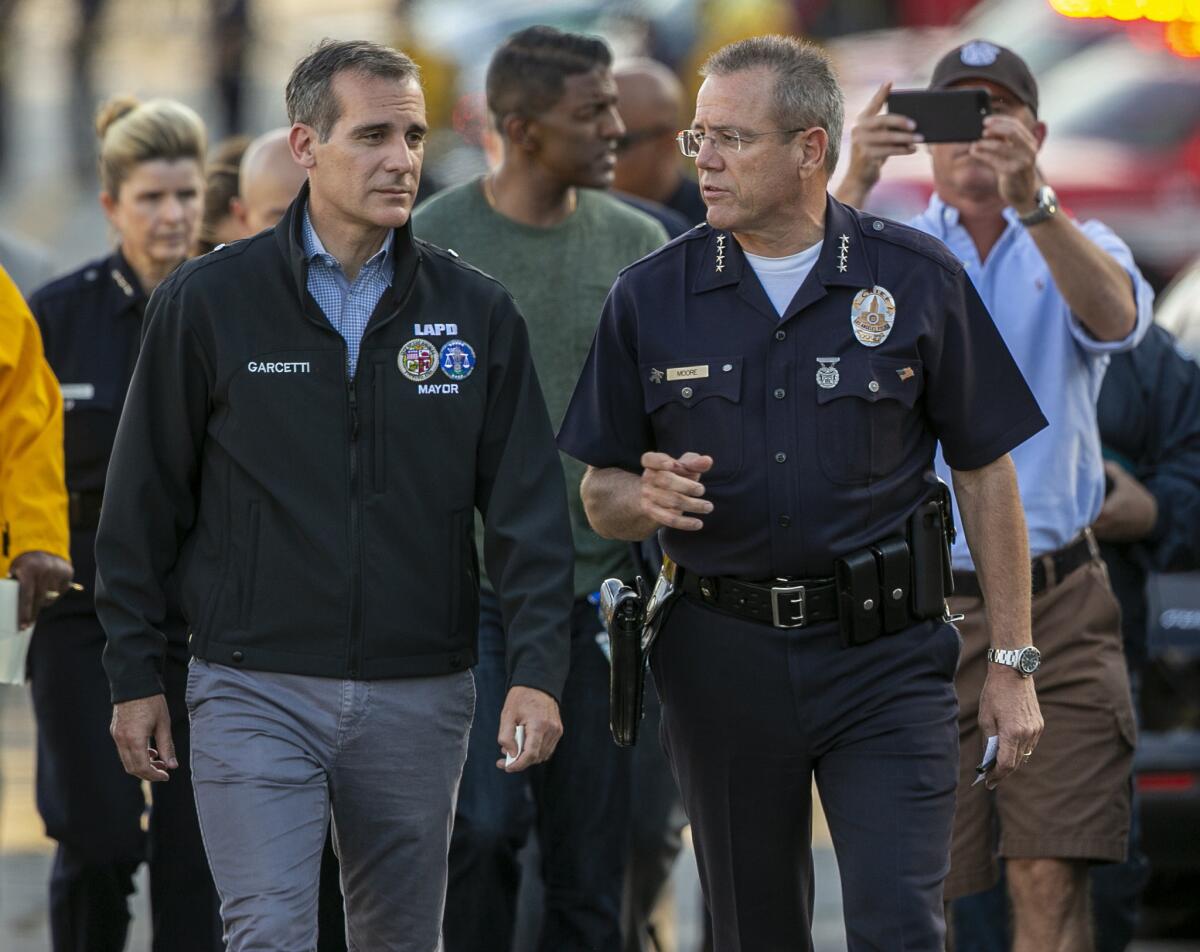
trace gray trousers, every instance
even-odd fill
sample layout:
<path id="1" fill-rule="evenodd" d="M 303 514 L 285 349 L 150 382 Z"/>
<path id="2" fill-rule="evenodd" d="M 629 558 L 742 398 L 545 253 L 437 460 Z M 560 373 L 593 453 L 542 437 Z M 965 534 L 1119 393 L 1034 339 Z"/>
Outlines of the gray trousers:
<path id="1" fill-rule="evenodd" d="M 433 952 L 440 949 L 450 833 L 476 696 L 470 671 L 440 677 L 359 681 L 251 671 L 193 659 L 188 673 L 187 701 L 192 730 L 192 774 L 202 834 L 217 891 L 229 952 L 309 952 L 316 947 L 319 868 L 331 812 L 347 913 L 347 945 L 352 952 Z"/>

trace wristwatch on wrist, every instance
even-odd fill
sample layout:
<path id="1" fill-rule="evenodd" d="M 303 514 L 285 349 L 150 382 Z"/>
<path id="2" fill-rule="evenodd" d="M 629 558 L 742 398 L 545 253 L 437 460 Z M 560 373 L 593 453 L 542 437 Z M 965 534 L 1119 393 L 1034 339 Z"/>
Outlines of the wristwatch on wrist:
<path id="1" fill-rule="evenodd" d="M 1058 200 L 1055 191 L 1047 185 L 1040 186 L 1035 194 L 1037 205 L 1032 211 L 1024 215 L 1019 216 L 1019 221 L 1023 226 L 1028 227 L 1047 220 L 1055 215 L 1059 210 Z"/>
<path id="2" fill-rule="evenodd" d="M 1041 652 L 1035 647 L 1030 646 L 1018 649 L 1003 649 L 989 648 L 986 653 L 986 658 L 990 662 L 1007 666 L 1014 668 L 1022 677 L 1027 678 L 1037 671 L 1041 662 Z"/>

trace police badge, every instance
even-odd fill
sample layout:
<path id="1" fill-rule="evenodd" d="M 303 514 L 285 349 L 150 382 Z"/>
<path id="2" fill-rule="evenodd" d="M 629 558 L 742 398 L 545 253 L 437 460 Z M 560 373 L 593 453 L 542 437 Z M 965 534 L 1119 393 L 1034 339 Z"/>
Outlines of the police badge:
<path id="1" fill-rule="evenodd" d="M 883 287 L 877 285 L 870 289 L 862 289 L 853 298 L 851 313 L 851 322 L 854 335 L 859 342 L 868 347 L 875 347 L 883 343 L 889 335 L 894 323 L 896 308 L 892 295 Z"/>
<path id="2" fill-rule="evenodd" d="M 841 359 L 836 357 L 818 357 L 817 360 L 821 365 L 816 374 L 816 382 L 822 389 L 834 389 L 840 381 L 840 375 L 835 366 Z"/>

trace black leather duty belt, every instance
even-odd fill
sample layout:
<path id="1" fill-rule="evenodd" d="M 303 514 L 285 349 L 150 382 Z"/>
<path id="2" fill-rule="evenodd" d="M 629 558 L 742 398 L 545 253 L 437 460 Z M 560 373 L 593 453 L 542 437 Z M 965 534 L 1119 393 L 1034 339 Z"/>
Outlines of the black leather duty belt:
<path id="1" fill-rule="evenodd" d="M 808 580 L 779 579 L 772 582 L 755 582 L 721 576 L 703 576 L 678 568 L 676 584 L 683 592 L 707 604 L 741 617 L 778 628 L 801 628 L 820 623 L 835 621 L 838 617 L 838 598 L 833 578 Z"/>
<path id="2" fill-rule="evenodd" d="M 68 497 L 68 504 L 69 524 L 72 529 L 79 530 L 96 528 L 98 524 L 103 492 L 87 491 L 89 492 L 69 492 Z"/>
<path id="3" fill-rule="evenodd" d="M 1062 548 L 1035 558 L 1031 560 L 1032 595 L 1036 596 L 1062 582 L 1075 570 L 1100 557 L 1098 546 L 1089 527 L 1078 538 Z M 982 598 L 982 590 L 976 573 L 954 571 L 954 595 L 978 598 Z"/>

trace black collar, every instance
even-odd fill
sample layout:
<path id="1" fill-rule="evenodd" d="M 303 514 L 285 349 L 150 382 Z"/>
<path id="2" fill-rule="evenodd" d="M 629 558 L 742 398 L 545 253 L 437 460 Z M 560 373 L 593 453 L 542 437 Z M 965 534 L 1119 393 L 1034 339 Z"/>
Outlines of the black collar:
<path id="1" fill-rule="evenodd" d="M 95 266 L 100 271 L 97 280 L 105 301 L 105 308 L 115 315 L 128 311 L 132 312 L 140 318 L 144 312 L 148 297 L 141 285 L 139 278 L 118 246 L 110 256 Z"/>
<path id="2" fill-rule="evenodd" d="M 785 312 L 784 320 L 823 297 L 829 287 L 841 286 L 859 288 L 872 288 L 876 282 L 867 256 L 859 220 L 853 209 L 827 194 L 824 237 L 819 260 Z M 731 233 L 710 229 L 692 291 L 698 294 L 725 287 L 738 286 L 740 296 L 775 322 L 781 319 L 768 300 L 741 247 Z"/>
<path id="3" fill-rule="evenodd" d="M 304 301 L 307 297 L 307 277 L 308 263 L 305 253 L 302 231 L 304 212 L 309 196 L 309 185 L 306 181 L 273 232 L 281 252 L 289 264 L 300 300 Z M 392 257 L 394 268 L 393 278 L 389 291 L 385 291 L 385 296 L 390 293 L 394 302 L 398 306 L 407 294 L 416 272 L 421 253 L 413 240 L 410 220 L 403 227 L 395 229 L 392 250 Z"/>

